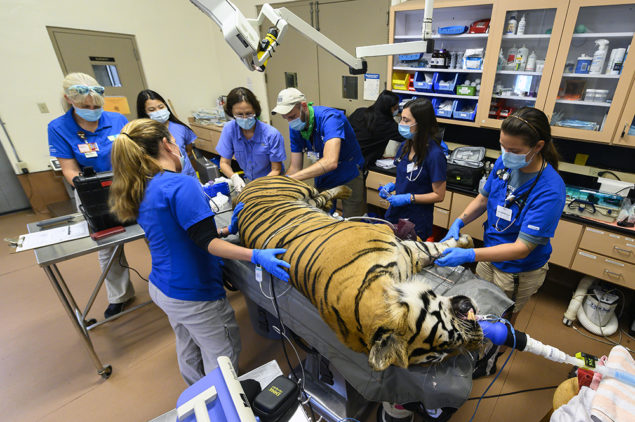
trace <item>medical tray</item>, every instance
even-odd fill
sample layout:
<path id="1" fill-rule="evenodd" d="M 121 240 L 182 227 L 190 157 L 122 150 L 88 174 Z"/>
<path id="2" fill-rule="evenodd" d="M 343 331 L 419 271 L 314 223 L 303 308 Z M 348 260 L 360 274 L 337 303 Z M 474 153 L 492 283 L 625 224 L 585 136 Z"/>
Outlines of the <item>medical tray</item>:
<path id="1" fill-rule="evenodd" d="M 443 35 L 457 35 L 465 33 L 468 29 L 468 27 L 464 25 L 454 25 L 456 26 L 439 27 L 438 30 L 438 34 Z"/>
<path id="2" fill-rule="evenodd" d="M 572 186 L 566 186 L 566 204 L 564 209 L 564 213 L 602 221 L 612 223 L 616 221 L 622 205 L 624 198 L 619 195 L 601 192 L 592 189 L 588 189 Z"/>

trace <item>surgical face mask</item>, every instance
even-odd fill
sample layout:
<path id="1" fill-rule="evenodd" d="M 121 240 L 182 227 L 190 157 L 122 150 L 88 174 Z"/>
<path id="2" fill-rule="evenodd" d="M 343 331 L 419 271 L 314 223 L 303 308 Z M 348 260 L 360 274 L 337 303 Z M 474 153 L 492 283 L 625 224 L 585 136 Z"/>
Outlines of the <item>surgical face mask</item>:
<path id="1" fill-rule="evenodd" d="M 160 123 L 164 123 L 168 120 L 170 116 L 170 111 L 166 108 L 164 108 L 148 113 L 149 118 L 156 121 Z"/>
<path id="2" fill-rule="evenodd" d="M 399 134 L 403 137 L 407 139 L 411 139 L 413 137 L 414 133 L 410 131 L 411 126 L 406 124 L 399 124 L 398 127 Z"/>
<path id="3" fill-rule="evenodd" d="M 244 118 L 236 117 L 235 119 L 237 123 L 241 128 L 245 130 L 249 130 L 253 128 L 256 123 L 256 118 L 254 117 L 250 117 Z"/>
<path id="4" fill-rule="evenodd" d="M 530 162 L 526 160 L 529 153 L 523 154 L 518 154 L 505 151 L 501 145 L 501 149 L 503 164 L 506 168 L 513 170 L 517 170 L 526 167 Z"/>
<path id="5" fill-rule="evenodd" d="M 179 159 L 180 165 L 181 167 L 179 171 L 181 171 L 184 169 L 185 165 L 185 158 L 181 152 L 180 149 L 177 144 L 171 143 L 172 145 L 176 146 L 179 151 L 179 153 L 178 155 L 173 152 L 171 153 L 174 155 L 178 157 Z"/>
<path id="6" fill-rule="evenodd" d="M 80 108 L 73 106 L 76 115 L 85 120 L 91 122 L 98 121 L 103 113 L 103 108 L 93 109 L 86 109 Z"/>
<path id="7" fill-rule="evenodd" d="M 395 116 L 397 116 L 399 113 L 399 109 L 398 109 L 394 111 L 393 111 L 392 115 Z"/>
<path id="8" fill-rule="evenodd" d="M 302 131 L 306 126 L 306 122 L 302 121 L 301 117 L 299 117 L 289 122 L 289 127 L 294 130 L 298 131 Z"/>

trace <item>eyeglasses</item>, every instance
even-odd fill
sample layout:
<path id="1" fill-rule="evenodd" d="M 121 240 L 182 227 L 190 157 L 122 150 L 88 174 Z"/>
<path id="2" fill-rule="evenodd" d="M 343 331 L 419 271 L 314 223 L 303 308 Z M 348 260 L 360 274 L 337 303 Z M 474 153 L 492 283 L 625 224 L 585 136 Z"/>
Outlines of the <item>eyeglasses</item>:
<path id="1" fill-rule="evenodd" d="M 234 114 L 234 118 L 251 118 L 255 117 L 255 114 L 251 113 L 252 114 Z"/>
<path id="2" fill-rule="evenodd" d="M 93 86 L 77 85 L 73 85 L 66 89 L 66 93 L 72 95 L 85 95 L 92 91 L 100 95 L 103 95 L 106 89 L 102 86 Z"/>

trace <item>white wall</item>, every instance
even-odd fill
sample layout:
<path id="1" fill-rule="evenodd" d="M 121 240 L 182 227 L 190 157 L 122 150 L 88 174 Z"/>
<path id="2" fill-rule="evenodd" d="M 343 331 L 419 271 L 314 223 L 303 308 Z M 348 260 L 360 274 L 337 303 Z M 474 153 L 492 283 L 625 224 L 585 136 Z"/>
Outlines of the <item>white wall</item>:
<path id="1" fill-rule="evenodd" d="M 224 41 L 218 26 L 187 0 L 112 0 L 100 2 L 89 0 L 0 0 L 0 116 L 4 121 L 21 159 L 26 162 L 30 172 L 48 170 L 47 123 L 63 113 L 60 99 L 63 74 L 45 26 L 54 26 L 130 34 L 135 34 L 148 86 L 172 101 L 179 116 L 183 118 L 198 108 L 214 106 L 216 96 L 227 94 L 231 88 L 241 85 L 252 88 L 263 104 L 263 117 L 268 116 L 264 79 L 261 74 L 248 71 Z M 257 0 L 234 0 L 247 17 L 255 17 Z M 0 141 L 13 164 L 17 161 L 4 135 L 0 130 Z M 42 115 L 36 106 L 40 102 L 47 103 L 50 113 Z"/>

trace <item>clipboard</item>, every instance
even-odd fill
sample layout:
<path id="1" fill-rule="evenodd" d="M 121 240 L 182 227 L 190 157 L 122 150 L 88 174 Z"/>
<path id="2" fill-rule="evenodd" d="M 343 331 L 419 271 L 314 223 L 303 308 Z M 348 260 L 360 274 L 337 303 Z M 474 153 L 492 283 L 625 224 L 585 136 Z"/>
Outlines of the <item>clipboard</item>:
<path id="1" fill-rule="evenodd" d="M 89 236 L 89 229 L 86 221 L 81 221 L 81 222 L 31 233 L 20 235 L 17 242 L 16 252 L 38 248 L 77 239 Z"/>

